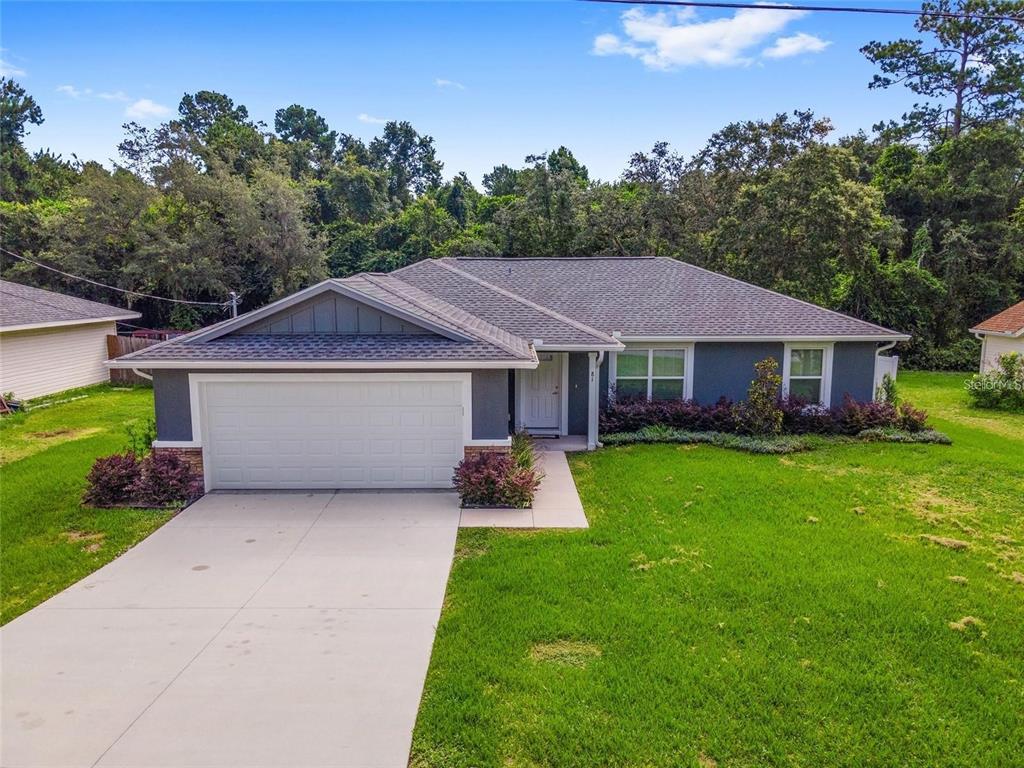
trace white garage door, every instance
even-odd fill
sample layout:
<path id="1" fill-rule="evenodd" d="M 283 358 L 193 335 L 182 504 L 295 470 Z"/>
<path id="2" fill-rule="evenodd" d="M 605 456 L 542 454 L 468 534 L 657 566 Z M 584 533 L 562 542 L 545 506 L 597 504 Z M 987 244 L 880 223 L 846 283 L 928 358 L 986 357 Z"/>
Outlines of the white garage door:
<path id="1" fill-rule="evenodd" d="M 468 374 L 438 378 L 386 376 L 381 374 L 351 374 L 334 380 L 320 377 L 234 381 L 228 380 L 198 381 L 204 419 L 202 431 L 208 481 L 213 489 L 300 488 L 450 488 L 453 468 L 463 456 L 464 389 L 468 389 Z"/>

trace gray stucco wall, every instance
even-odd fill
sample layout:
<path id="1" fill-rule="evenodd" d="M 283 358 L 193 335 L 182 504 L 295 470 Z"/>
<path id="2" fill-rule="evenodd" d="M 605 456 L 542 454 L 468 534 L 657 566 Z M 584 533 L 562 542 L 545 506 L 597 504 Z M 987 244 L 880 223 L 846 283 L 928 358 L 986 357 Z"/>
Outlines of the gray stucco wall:
<path id="1" fill-rule="evenodd" d="M 840 406 L 846 393 L 860 401 L 868 401 L 874 398 L 874 373 L 875 357 L 877 348 L 875 342 L 841 342 L 834 345 L 833 356 L 833 371 L 831 391 L 831 403 L 834 408 Z"/>
<path id="2" fill-rule="evenodd" d="M 694 366 L 693 399 L 702 404 L 712 404 L 723 396 L 735 401 L 745 400 L 754 374 L 754 364 L 768 357 L 773 357 L 779 362 L 781 371 L 784 344 L 780 342 L 702 342 L 694 344 Z"/>
<path id="3" fill-rule="evenodd" d="M 187 372 L 172 370 L 153 370 L 153 381 L 157 438 L 166 441 L 189 441 L 193 439 L 192 432 L 189 386 Z"/>
<path id="4" fill-rule="evenodd" d="M 585 435 L 587 431 L 587 411 L 589 362 L 587 353 L 568 353 L 568 433 L 574 435 Z"/>
<path id="5" fill-rule="evenodd" d="M 472 371 L 472 439 L 503 439 L 508 437 L 510 416 L 508 408 L 508 371 L 504 369 Z"/>
<path id="6" fill-rule="evenodd" d="M 509 373 L 506 369 L 471 371 L 472 401 L 472 439 L 503 439 L 509 436 L 509 418 L 507 388 Z M 193 439 L 192 431 L 190 397 L 187 371 L 155 370 L 153 376 L 157 436 L 159 440 L 187 441 Z M 243 373 L 245 371 L 203 371 Z"/>

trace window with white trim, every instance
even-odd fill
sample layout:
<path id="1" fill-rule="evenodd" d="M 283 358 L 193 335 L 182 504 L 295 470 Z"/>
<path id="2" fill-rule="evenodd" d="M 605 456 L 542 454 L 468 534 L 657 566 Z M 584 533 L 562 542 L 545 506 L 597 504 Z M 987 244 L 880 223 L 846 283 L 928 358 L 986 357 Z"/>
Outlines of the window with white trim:
<path id="1" fill-rule="evenodd" d="M 830 399 L 831 357 L 832 345 L 812 344 L 786 344 L 786 351 L 783 388 L 786 395 L 801 398 L 811 403 L 828 404 Z"/>
<path id="2" fill-rule="evenodd" d="M 651 400 L 676 400 L 685 398 L 687 391 L 686 382 L 687 352 L 686 348 L 628 348 L 616 354 L 616 368 L 615 385 L 616 395 L 621 398 L 642 397 Z"/>

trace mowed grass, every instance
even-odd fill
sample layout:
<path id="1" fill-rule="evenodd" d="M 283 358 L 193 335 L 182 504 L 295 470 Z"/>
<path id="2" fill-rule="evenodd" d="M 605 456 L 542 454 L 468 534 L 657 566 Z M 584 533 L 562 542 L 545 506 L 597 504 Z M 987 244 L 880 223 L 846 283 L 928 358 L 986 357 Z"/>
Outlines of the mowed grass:
<path id="1" fill-rule="evenodd" d="M 101 510 L 83 508 L 80 503 L 86 476 L 95 458 L 126 448 L 126 425 L 143 423 L 153 412 L 152 390 L 143 388 L 117 390 L 104 385 L 63 394 L 51 400 L 75 399 L 0 419 L 0 623 L 5 623 L 103 565 L 160 526 L 171 515 L 160 511 L 119 509 Z"/>
<path id="2" fill-rule="evenodd" d="M 870 444 L 839 445 L 786 457 L 755 456 L 706 446 L 637 446 L 573 455 L 571 464 L 592 528 L 576 532 L 461 531 L 414 738 L 412 764 L 418 768 L 570 766 L 1021 766 L 1024 745 L 1024 417 L 975 411 L 963 404 L 963 375 L 902 374 L 902 394 L 932 412 L 934 424 L 952 437 L 954 446 Z"/>

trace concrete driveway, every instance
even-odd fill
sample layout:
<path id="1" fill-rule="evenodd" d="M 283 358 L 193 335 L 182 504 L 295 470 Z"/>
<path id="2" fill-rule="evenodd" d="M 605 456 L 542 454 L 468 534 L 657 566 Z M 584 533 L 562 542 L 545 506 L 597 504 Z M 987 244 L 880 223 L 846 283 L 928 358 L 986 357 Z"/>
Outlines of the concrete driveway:
<path id="1" fill-rule="evenodd" d="M 451 493 L 324 493 L 214 494 L 205 497 L 125 555 L 2 629 L 2 741 L 0 763 L 6 768 L 26 766 L 249 766 L 405 766 L 460 519 L 456 496 Z"/>

